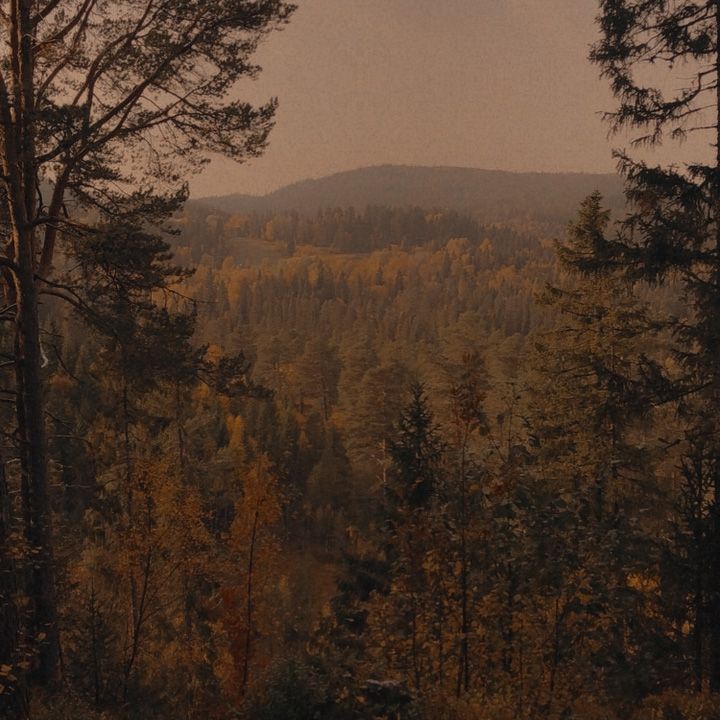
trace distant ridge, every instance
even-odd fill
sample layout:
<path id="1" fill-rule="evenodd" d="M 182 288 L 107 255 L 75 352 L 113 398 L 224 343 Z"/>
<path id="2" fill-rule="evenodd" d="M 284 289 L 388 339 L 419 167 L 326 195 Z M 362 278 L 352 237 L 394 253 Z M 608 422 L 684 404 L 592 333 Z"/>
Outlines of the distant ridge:
<path id="1" fill-rule="evenodd" d="M 614 174 L 558 173 L 524 173 L 456 167 L 382 165 L 341 172 L 321 178 L 299 181 L 263 196 L 240 194 L 201 198 L 193 201 L 228 213 L 297 211 L 312 212 L 325 208 L 354 206 L 361 209 L 369 205 L 410 206 L 449 209 L 474 213 L 488 221 L 521 217 L 552 220 L 567 220 L 573 217 L 580 201 L 596 189 L 603 193 L 607 205 L 617 208 L 622 205 L 622 180 Z"/>

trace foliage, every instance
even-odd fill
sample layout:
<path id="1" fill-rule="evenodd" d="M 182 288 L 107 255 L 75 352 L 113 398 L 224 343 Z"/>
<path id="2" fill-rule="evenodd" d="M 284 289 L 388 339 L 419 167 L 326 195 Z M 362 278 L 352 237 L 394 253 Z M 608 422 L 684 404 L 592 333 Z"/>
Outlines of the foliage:
<path id="1" fill-rule="evenodd" d="M 614 129 L 626 128 L 640 133 L 635 142 L 656 145 L 667 135 L 680 140 L 690 132 L 700 133 L 714 151 L 684 166 L 652 167 L 623 153 L 618 155 L 626 180 L 626 193 L 631 205 L 614 238 L 593 247 L 593 262 L 599 267 L 614 267 L 629 280 L 663 284 L 675 281 L 684 303 L 681 313 L 666 320 L 675 342 L 672 352 L 677 363 L 670 373 L 660 369 L 647 375 L 647 386 L 659 394 L 663 403 L 673 402 L 681 421 L 676 437 L 683 447 L 681 484 L 685 484 L 686 497 L 701 488 L 695 509 L 689 513 L 686 502 L 683 509 L 689 547 L 677 547 L 681 567 L 685 563 L 686 622 L 692 628 L 695 684 L 700 691 L 708 680 L 712 690 L 720 690 L 720 588 L 715 580 L 718 560 L 718 474 L 707 484 L 704 467 L 714 467 L 720 452 L 717 443 L 717 419 L 720 406 L 720 364 L 717 344 L 720 291 L 720 107 L 720 7 L 719 3 L 609 1 L 601 3 L 600 38 L 590 55 L 610 81 L 618 105 L 611 117 Z M 647 63 L 657 65 L 673 78 L 670 85 L 639 72 Z M 693 68 L 692 78 L 677 70 L 680 65 Z"/>

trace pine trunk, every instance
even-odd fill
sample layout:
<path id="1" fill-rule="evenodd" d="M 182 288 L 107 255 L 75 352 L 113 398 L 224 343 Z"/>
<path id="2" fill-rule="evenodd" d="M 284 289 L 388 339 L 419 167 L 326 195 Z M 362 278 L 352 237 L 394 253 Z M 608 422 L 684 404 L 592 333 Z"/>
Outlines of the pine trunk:
<path id="1" fill-rule="evenodd" d="M 30 628 L 34 640 L 39 640 L 39 659 L 36 676 L 41 683 L 55 682 L 59 674 L 59 659 L 52 537 L 52 515 L 48 475 L 47 444 L 41 374 L 41 357 L 38 299 L 33 270 L 32 245 L 32 231 L 16 231 L 15 247 L 18 269 L 15 287 L 16 299 L 16 344 L 17 414 L 23 470 L 28 474 L 23 483 L 27 492 L 26 505 L 25 532 L 30 551 L 33 555 L 29 592 L 33 610 Z"/>

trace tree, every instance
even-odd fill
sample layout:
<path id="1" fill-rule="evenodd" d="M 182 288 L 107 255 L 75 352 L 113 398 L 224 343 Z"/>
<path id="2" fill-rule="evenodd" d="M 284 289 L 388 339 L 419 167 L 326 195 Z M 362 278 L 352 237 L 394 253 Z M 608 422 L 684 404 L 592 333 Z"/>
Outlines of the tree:
<path id="1" fill-rule="evenodd" d="M 357 381 L 347 385 L 346 402 L 350 409 L 346 410 L 347 419 L 346 424 L 350 445 L 349 449 L 356 463 L 364 462 L 372 468 L 376 481 L 384 493 L 387 488 L 390 463 L 389 439 L 392 434 L 394 420 L 401 414 L 403 399 L 403 389 L 408 371 L 400 362 L 395 361 L 387 364 L 378 364 L 367 369 Z"/>
<path id="2" fill-rule="evenodd" d="M 390 450 L 394 465 L 393 488 L 400 506 L 409 511 L 426 506 L 432 495 L 437 481 L 438 467 L 442 453 L 442 447 L 425 392 L 423 385 L 416 382 L 411 388 L 411 399 L 399 417 L 396 437 L 391 441 Z"/>
<path id="3" fill-rule="evenodd" d="M 136 222 L 157 221 L 179 205 L 188 192 L 182 176 L 204 162 L 205 153 L 217 152 L 239 160 L 259 154 L 266 144 L 276 104 L 274 100 L 258 108 L 228 97 L 237 81 L 259 72 L 250 60 L 261 39 L 288 19 L 294 6 L 281 0 L 122 0 L 112 3 L 101 0 L 2 0 L 0 14 L 8 41 L 3 47 L 0 75 L 0 194 L 2 198 L 3 245 L 0 257 L 5 305 L 3 312 L 13 323 L 17 422 L 26 512 L 26 537 L 36 556 L 30 586 L 34 631 L 45 633 L 37 675 L 51 681 L 58 673 L 58 656 L 47 445 L 44 413 L 41 332 L 39 301 L 41 294 L 58 294 L 75 303 L 77 299 L 55 276 L 59 245 L 79 229 L 78 218 L 71 217 L 67 199 L 72 196 L 73 211 L 83 207 L 104 218 L 117 217 Z"/>
<path id="4" fill-rule="evenodd" d="M 417 381 L 410 389 L 410 401 L 399 417 L 395 437 L 390 444 L 390 452 L 393 460 L 388 507 L 389 520 L 386 553 L 390 568 L 391 584 L 388 596 L 376 599 L 381 631 L 393 628 L 393 647 L 386 648 L 386 662 L 400 668 L 418 691 L 423 688 L 431 675 L 437 680 L 433 665 L 443 667 L 442 628 L 445 614 L 444 565 L 435 531 L 445 534 L 434 511 L 443 447 L 423 385 Z M 434 638 L 438 643 L 437 663 L 428 645 Z"/>
<path id="5" fill-rule="evenodd" d="M 576 266 L 606 234 L 610 219 L 597 192 L 585 199 L 563 242 L 556 243 L 562 276 L 541 298 L 557 312 L 554 328 L 535 337 L 533 396 L 531 416 L 535 507 L 529 529 L 537 559 L 534 591 L 548 618 L 551 651 L 546 659 L 548 681 L 539 685 L 538 698 L 548 713 L 585 701 L 579 689 L 613 708 L 633 703 L 655 683 L 659 667 L 654 660 L 662 652 L 664 666 L 672 655 L 653 619 L 658 613 L 658 597 L 652 582 L 637 582 L 658 577 L 660 542 L 657 518 L 666 513 L 654 473 L 658 446 L 654 438 L 653 394 L 644 380 L 655 366 L 651 358 L 661 324 L 651 319 L 649 309 L 611 266 L 583 275 Z"/>
<path id="6" fill-rule="evenodd" d="M 266 616 L 275 608 L 271 601 L 260 603 L 261 598 L 277 591 L 273 584 L 278 579 L 277 558 L 279 552 L 277 532 L 282 510 L 279 492 L 269 459 L 264 455 L 258 455 L 248 467 L 243 479 L 242 497 L 235 504 L 235 516 L 230 531 L 230 545 L 233 552 L 233 565 L 239 568 L 239 579 L 234 578 L 222 592 L 223 600 L 228 610 L 226 623 L 231 647 L 230 651 L 234 665 L 235 685 L 240 696 L 244 696 L 255 674 L 256 644 L 272 626 L 272 619 Z"/>
<path id="7" fill-rule="evenodd" d="M 671 320 L 680 372 L 671 377 L 654 374 L 652 380 L 667 390 L 666 397 L 675 401 L 684 425 L 685 457 L 701 459 L 702 468 L 720 468 L 720 303 L 720 1 L 708 0 L 704 2 L 652 0 L 602 0 L 599 20 L 601 35 L 590 56 L 609 80 L 619 105 L 608 117 L 613 130 L 629 129 L 639 134 L 634 144 L 658 145 L 667 137 L 678 140 L 697 132 L 708 139 L 709 157 L 685 166 L 653 167 L 624 153 L 616 153 L 626 178 L 626 193 L 632 208 L 612 239 L 597 236 L 586 256 L 576 258 L 576 266 L 586 272 L 600 266 L 617 267 L 628 279 L 658 284 L 670 280 L 677 283 L 686 306 L 681 317 Z M 706 593 L 710 689 L 720 691 L 720 583 L 720 554 L 713 550 L 705 554 L 711 565 L 709 577 L 713 579 Z M 714 471 L 710 482 L 708 515 L 713 519 L 705 536 L 709 548 L 717 547 L 720 530 L 720 472 Z M 651 64 L 672 77 L 671 83 L 642 81 L 657 76 L 640 71 Z M 692 476 L 692 461 L 684 466 L 686 480 Z M 693 675 L 703 674 L 696 666 Z"/>
<path id="8" fill-rule="evenodd" d="M 471 634 L 473 609 L 472 594 L 473 547 L 471 533 L 471 518 L 480 515 L 482 503 L 479 498 L 483 473 L 473 453 L 473 445 L 477 443 L 478 437 L 486 434 L 488 429 L 484 406 L 487 384 L 487 373 L 482 355 L 476 351 L 464 354 L 459 367 L 448 366 L 449 396 L 452 441 L 449 445 L 454 461 L 446 485 L 445 493 L 453 515 L 452 520 L 453 558 L 455 562 L 460 610 L 458 666 L 456 695 L 469 692 L 471 681 Z"/>

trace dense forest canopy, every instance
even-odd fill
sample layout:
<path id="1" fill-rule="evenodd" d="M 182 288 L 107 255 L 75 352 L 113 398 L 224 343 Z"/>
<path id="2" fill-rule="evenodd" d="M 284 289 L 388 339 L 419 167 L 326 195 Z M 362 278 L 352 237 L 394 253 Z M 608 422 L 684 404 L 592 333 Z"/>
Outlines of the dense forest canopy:
<path id="1" fill-rule="evenodd" d="M 654 624 L 664 599 L 633 584 L 622 595 L 624 565 L 615 568 L 618 597 L 596 597 L 609 570 L 596 534 L 611 533 L 618 545 L 617 563 L 632 546 L 633 583 L 650 583 L 659 556 L 674 574 L 682 563 L 670 538 L 657 547 L 653 538 L 671 505 L 672 424 L 661 410 L 652 414 L 637 385 L 652 362 L 669 362 L 669 338 L 647 312 L 676 313 L 681 306 L 675 288 L 628 291 L 609 278 L 583 282 L 558 262 L 553 240 L 527 219 L 484 226 L 472 216 L 450 211 L 382 207 L 331 209 L 309 214 L 223 214 L 190 206 L 175 220 L 174 262 L 196 268 L 192 276 L 174 278 L 178 291 L 128 325 L 133 351 L 128 359 L 121 340 L 80 332 L 80 319 L 58 306 L 52 310 L 51 413 L 58 419 L 63 472 L 67 528 L 84 518 L 86 530 L 62 534 L 87 549 L 68 563 L 77 603 L 98 619 L 73 629 L 66 660 L 78 704 L 138 713 L 152 697 L 154 713 L 222 712 L 216 703 L 227 703 L 252 717 L 289 717 L 307 705 L 320 718 L 430 712 L 452 699 L 452 712 L 470 712 L 492 683 L 492 717 L 530 702 L 566 710 L 594 699 L 600 712 L 632 702 L 653 682 L 671 682 L 664 652 L 680 660 L 691 645 Z M 621 667 L 605 681 L 594 676 L 595 653 L 618 652 L 603 642 L 576 668 L 585 641 L 577 632 L 603 607 L 595 633 L 630 612 L 648 612 L 649 678 L 626 687 Z M 135 657 L 121 636 L 123 596 L 139 583 L 148 584 Z M 150 525 L 128 537 L 122 513 L 129 482 Z M 606 384 L 606 350 L 614 348 L 634 385 Z M 567 471 L 576 467 L 589 480 L 620 449 L 614 472 L 600 488 Z M 204 353 L 200 385 L 177 361 L 191 352 Z M 183 641 L 199 649 L 196 659 L 157 661 L 156 652 L 180 653 Z M 587 534 L 585 549 L 564 547 L 572 527 Z M 641 525 L 618 525 L 618 506 L 640 514 Z M 184 326 L 170 320 L 193 297 L 194 308 Z M 202 677 L 181 693 L 163 669 L 177 679 Z M 557 634 L 560 645 L 555 660 L 543 648 Z M 133 564 L 107 569 L 111 558 L 127 555 Z M 600 224 L 599 198 L 586 212 Z M 586 228 L 578 222 L 572 236 L 586 242 Z M 516 680 L 521 661 L 526 684 L 521 694 Z M 571 689 L 583 681 L 588 694 L 577 698 Z M 89 662 L 95 668 L 92 682 L 83 672 Z M 127 686 L 111 686 L 118 672 Z M 649 466 L 660 485 L 646 481 Z M 111 582 L 125 573 L 129 586 Z"/>

